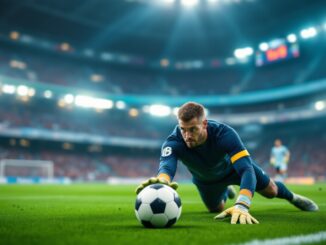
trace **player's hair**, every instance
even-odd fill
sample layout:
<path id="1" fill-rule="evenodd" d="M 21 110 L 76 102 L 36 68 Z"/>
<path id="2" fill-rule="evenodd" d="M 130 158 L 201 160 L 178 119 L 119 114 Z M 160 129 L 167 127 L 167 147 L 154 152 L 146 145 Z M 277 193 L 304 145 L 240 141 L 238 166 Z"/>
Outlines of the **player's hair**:
<path id="1" fill-rule="evenodd" d="M 202 105 L 195 102 L 187 102 L 180 107 L 178 111 L 178 119 L 184 122 L 187 122 L 193 119 L 194 118 L 203 119 L 205 116 L 205 111 L 203 106 Z"/>

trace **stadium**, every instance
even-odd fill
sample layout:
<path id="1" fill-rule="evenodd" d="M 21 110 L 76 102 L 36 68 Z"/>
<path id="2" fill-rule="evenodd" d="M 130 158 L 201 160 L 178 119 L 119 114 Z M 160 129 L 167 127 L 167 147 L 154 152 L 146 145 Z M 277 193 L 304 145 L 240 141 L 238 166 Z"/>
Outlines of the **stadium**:
<path id="1" fill-rule="evenodd" d="M 326 244 L 326 183 L 326 128 L 326 18 L 324 1 L 289 0 L 71 0 L 0 0 L 0 244 L 128 244 L 132 243 L 179 244 Z M 227 124 L 236 130 L 253 160 L 272 178 L 279 177 L 271 160 L 271 150 L 276 139 L 280 139 L 290 152 L 290 156 L 284 181 L 290 189 L 314 200 L 319 206 L 319 212 L 302 212 L 281 199 L 269 200 L 258 194 L 253 197 L 250 212 L 261 224 L 252 226 L 230 225 L 230 220 L 216 221 L 213 215 L 207 211 L 192 181 L 192 176 L 185 165 L 179 161 L 175 179 L 179 184 L 178 192 L 182 202 L 182 215 L 176 224 L 168 229 L 146 229 L 136 220 L 135 213 L 136 187 L 145 180 L 158 174 L 162 145 L 178 123 L 177 115 L 179 107 L 192 100 L 203 105 L 208 119 Z M 235 201 L 228 200 L 225 207 L 231 207 Z"/>

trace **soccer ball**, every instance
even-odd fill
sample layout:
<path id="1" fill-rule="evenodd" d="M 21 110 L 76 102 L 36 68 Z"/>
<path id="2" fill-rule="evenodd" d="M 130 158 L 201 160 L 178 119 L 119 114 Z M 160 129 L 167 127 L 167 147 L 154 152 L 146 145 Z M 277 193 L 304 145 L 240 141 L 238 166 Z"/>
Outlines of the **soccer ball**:
<path id="1" fill-rule="evenodd" d="M 181 205 L 181 201 L 176 191 L 170 187 L 166 185 L 162 184 L 154 184 L 148 186 L 141 191 L 138 195 L 135 204 L 135 212 L 136 216 L 140 223 L 149 228 L 156 228 L 171 227 L 179 218 L 181 214 L 182 209 Z"/>

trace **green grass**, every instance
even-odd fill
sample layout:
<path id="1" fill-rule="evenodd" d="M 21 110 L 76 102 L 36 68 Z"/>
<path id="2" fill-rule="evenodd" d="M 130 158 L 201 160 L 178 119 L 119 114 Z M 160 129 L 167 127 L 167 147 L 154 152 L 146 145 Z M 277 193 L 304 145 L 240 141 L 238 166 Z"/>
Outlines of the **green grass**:
<path id="1" fill-rule="evenodd" d="M 221 221 L 213 220 L 214 214 L 207 213 L 193 185 L 181 185 L 178 191 L 183 203 L 183 212 L 180 219 L 175 226 L 169 229 L 146 229 L 139 224 L 134 214 L 135 186 L 113 186 L 92 184 L 63 186 L 59 185 L 0 185 L 0 244 L 25 244 L 79 244 L 151 244 L 211 244 L 231 244 L 258 239 L 262 239 L 284 237 L 292 235 L 306 234 L 326 230 L 326 184 L 319 184 L 312 186 L 291 186 L 291 190 L 314 199 L 320 206 L 320 212 L 302 212 L 283 200 L 277 199 L 272 200 L 263 198 L 257 194 L 254 199 L 251 214 L 260 221 L 260 225 L 230 225 L 229 220 Z M 228 201 L 228 206 L 232 205 L 232 201 Z"/>

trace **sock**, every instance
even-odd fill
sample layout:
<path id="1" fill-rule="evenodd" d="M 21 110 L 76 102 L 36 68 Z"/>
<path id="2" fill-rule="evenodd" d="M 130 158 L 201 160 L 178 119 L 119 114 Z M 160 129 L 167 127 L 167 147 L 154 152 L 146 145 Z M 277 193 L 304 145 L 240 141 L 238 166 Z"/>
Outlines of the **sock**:
<path id="1" fill-rule="evenodd" d="M 276 186 L 277 184 L 278 190 L 277 197 L 283 199 L 285 199 L 291 202 L 293 199 L 293 193 L 287 189 L 287 187 L 282 183 L 278 181 L 275 181 Z"/>

